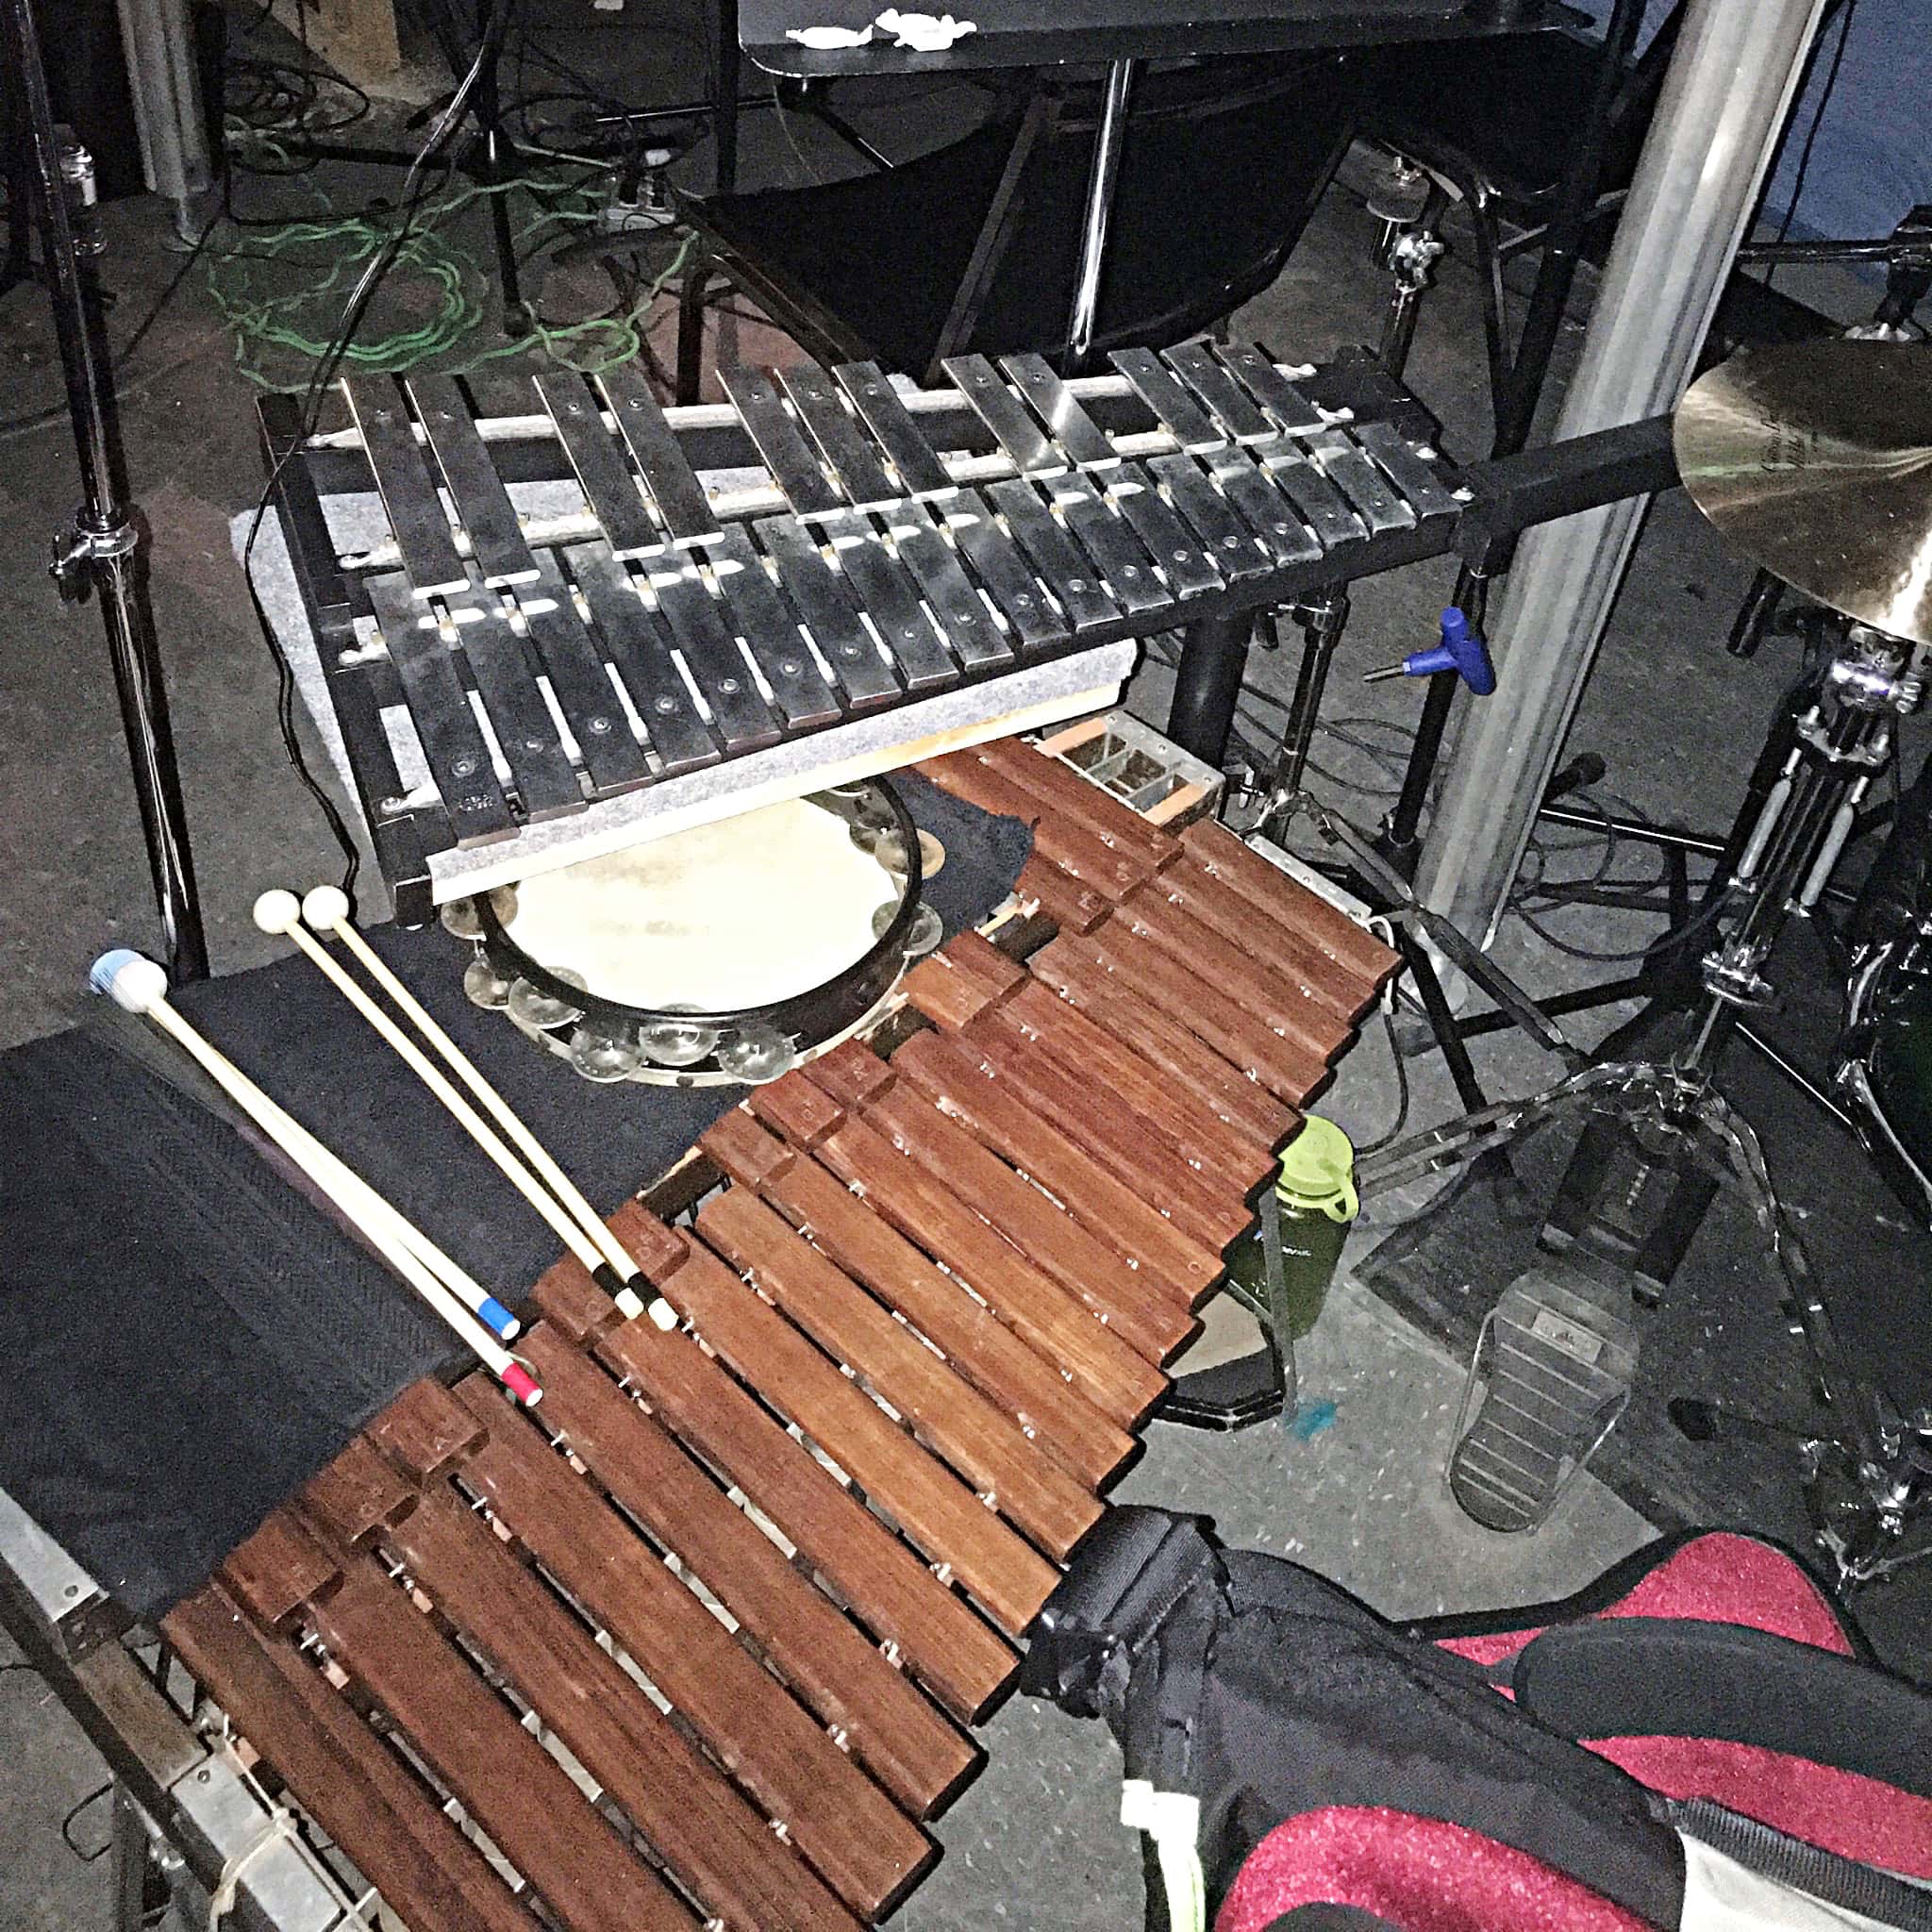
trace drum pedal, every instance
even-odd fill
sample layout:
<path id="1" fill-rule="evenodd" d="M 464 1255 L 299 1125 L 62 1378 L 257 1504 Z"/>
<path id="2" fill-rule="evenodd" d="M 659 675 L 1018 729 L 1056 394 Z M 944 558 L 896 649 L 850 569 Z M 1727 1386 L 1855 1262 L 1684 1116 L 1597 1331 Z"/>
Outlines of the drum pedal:
<path id="1" fill-rule="evenodd" d="M 1630 1397 L 1640 1350 L 1636 1326 L 1603 1307 L 1603 1285 L 1561 1259 L 1545 1256 L 1507 1288 L 1478 1334 L 1448 1473 L 1450 1491 L 1462 1510 L 1487 1528 L 1501 1532 L 1530 1531 L 1546 1520 L 1568 1483 L 1587 1463 L 1619 1419 Z"/>

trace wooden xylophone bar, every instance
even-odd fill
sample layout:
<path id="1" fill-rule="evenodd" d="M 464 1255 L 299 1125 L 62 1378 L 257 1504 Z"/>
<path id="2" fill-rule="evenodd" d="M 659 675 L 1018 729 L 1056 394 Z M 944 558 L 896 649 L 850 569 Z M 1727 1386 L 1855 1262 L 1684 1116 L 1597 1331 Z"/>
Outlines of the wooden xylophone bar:
<path id="1" fill-rule="evenodd" d="M 907 710 L 900 744 L 1012 728 L 999 721 L 1088 690 L 1049 675 L 1102 646 L 1234 609 L 1255 608 L 1448 548 L 1462 504 L 1430 443 L 1435 426 L 1406 391 L 1357 368 L 1311 372 L 1299 383 L 1257 352 L 1195 345 L 1168 353 L 1121 352 L 1114 375 L 1062 383 L 1038 357 L 953 358 L 950 391 L 902 394 L 871 364 L 731 375 L 726 408 L 661 411 L 634 369 L 588 380 L 561 371 L 533 379 L 541 412 L 477 419 L 451 378 L 347 382 L 351 425 L 296 444 L 285 411 L 264 406 L 286 525 L 357 783 L 391 878 L 437 854 L 515 843 L 525 829 L 589 810 L 599 824 L 642 824 L 644 791 L 683 799 L 698 774 L 724 769 L 755 791 L 783 749 L 824 736 L 808 764 L 838 765 L 841 729 L 880 766 L 878 716 Z M 390 534 L 344 556 L 330 532 L 324 498 L 374 488 Z M 536 477 L 574 483 L 583 509 L 520 517 L 508 489 Z M 956 692 L 972 702 L 934 725 L 917 706 Z M 1089 682 L 1120 681 L 1112 658 Z"/>
<path id="2" fill-rule="evenodd" d="M 558 1262 L 534 1289 L 524 1346 L 545 1392 L 534 1413 L 514 1408 L 485 1375 L 412 1386 L 165 1620 L 164 1634 L 241 1737 L 412 1931 L 555 1926 L 851 1927 L 892 1909 L 934 1856 L 927 1826 L 980 1760 L 967 1728 L 1008 1690 L 1025 1632 L 1123 1463 L 1279 1144 L 1395 961 L 1380 944 L 1210 824 L 1161 831 L 1031 746 L 1002 742 L 934 761 L 931 775 L 964 797 L 995 786 L 1040 831 L 1022 902 L 1061 896 L 1088 916 L 1023 960 L 969 933 L 910 974 L 889 1056 L 855 1041 L 750 1096 L 700 1139 L 708 1183 L 685 1226 L 628 1203 L 611 1224 L 682 1325 L 625 1323 L 575 1261 Z M 1243 1029 L 1163 967 L 1200 937 L 1182 916 L 1226 941 L 1215 968 Z"/>

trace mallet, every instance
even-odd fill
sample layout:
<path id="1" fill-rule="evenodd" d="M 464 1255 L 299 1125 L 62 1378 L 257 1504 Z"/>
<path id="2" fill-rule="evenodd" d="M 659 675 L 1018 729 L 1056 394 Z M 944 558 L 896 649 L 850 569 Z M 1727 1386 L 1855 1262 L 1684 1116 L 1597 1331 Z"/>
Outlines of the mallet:
<path id="1" fill-rule="evenodd" d="M 164 969 L 138 953 L 120 948 L 101 956 L 90 971 L 91 985 L 125 1009 L 147 1019 L 191 1057 L 366 1238 L 390 1267 L 412 1288 L 525 1407 L 538 1403 L 541 1392 L 535 1380 L 421 1257 L 425 1248 L 463 1280 L 469 1280 L 369 1186 L 345 1166 L 172 1007 Z M 512 1324 L 515 1319 L 473 1283 L 477 1297 Z"/>
<path id="2" fill-rule="evenodd" d="M 338 940 L 455 1074 L 575 1223 L 583 1239 L 595 1245 L 597 1257 L 586 1257 L 577 1243 L 566 1241 L 629 1319 L 643 1309 L 637 1288 L 644 1279 L 636 1263 L 583 1194 L 516 1112 L 368 943 L 351 921 L 349 900 L 337 887 L 313 888 L 301 902 L 301 916 L 308 925 Z M 404 1041 L 392 1023 L 379 1024 L 373 1003 L 359 1008 L 475 1136 L 474 1113 L 414 1045 Z M 653 1297 L 648 1310 L 654 1323 L 667 1330 L 677 1325 L 675 1312 L 661 1297 Z"/>

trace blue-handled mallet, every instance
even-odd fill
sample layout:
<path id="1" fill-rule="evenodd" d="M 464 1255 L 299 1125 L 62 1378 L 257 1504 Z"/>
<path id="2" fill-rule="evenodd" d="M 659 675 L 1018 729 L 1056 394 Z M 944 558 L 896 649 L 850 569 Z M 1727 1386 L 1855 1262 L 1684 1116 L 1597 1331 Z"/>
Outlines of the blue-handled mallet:
<path id="1" fill-rule="evenodd" d="M 1441 642 L 1436 647 L 1408 656 L 1400 664 L 1368 674 L 1363 681 L 1370 684 L 1403 676 L 1421 677 L 1450 671 L 1457 675 L 1474 696 L 1489 696 L 1496 689 L 1496 675 L 1487 644 L 1461 609 L 1452 607 L 1442 612 L 1441 624 Z"/>

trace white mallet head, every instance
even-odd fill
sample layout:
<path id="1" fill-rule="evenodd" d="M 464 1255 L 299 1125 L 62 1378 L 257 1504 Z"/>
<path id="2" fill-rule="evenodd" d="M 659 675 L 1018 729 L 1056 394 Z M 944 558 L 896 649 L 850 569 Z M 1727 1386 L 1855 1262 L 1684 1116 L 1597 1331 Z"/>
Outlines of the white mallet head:
<path id="1" fill-rule="evenodd" d="M 320 931 L 330 932 L 349 921 L 352 911 L 350 899 L 339 887 L 322 884 L 308 892 L 301 903 L 302 916 L 308 925 Z"/>
<path id="2" fill-rule="evenodd" d="M 90 982 L 94 991 L 108 995 L 124 1009 L 136 1014 L 148 1013 L 167 1000 L 169 986 L 166 973 L 159 964 L 129 949 L 118 948 L 100 956 L 90 970 Z"/>
<path id="3" fill-rule="evenodd" d="M 295 894 L 285 889 L 272 889 L 259 895 L 253 907 L 254 923 L 265 933 L 284 935 L 300 921 L 301 905 Z"/>

